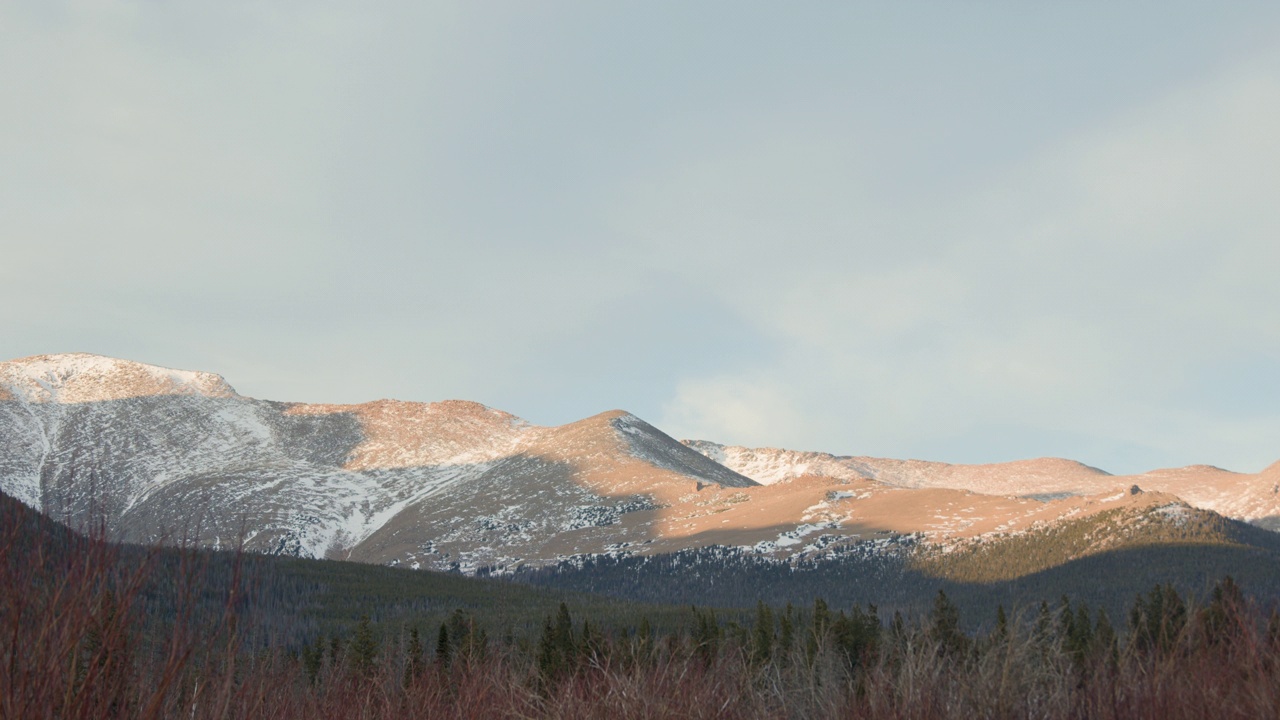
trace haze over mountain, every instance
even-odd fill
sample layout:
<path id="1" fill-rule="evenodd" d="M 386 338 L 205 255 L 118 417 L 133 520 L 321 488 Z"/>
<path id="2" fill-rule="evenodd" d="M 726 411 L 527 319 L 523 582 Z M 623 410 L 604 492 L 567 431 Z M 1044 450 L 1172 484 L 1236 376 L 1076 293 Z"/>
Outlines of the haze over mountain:
<path id="1" fill-rule="evenodd" d="M 1072 461 L 1052 458 L 970 466 L 725 446 L 707 441 L 677 441 L 633 414 L 617 409 L 558 427 L 539 427 L 505 412 L 467 401 L 420 403 L 380 400 L 353 406 L 266 401 L 239 395 L 222 377 L 84 354 L 35 356 L 0 364 L 0 489 L 58 519 L 81 524 L 102 520 L 120 538 L 145 542 L 191 539 L 215 547 L 243 542 L 255 551 L 467 571 L 553 563 L 571 556 L 667 552 L 709 545 L 736 547 L 773 559 L 825 555 L 912 538 L 937 545 L 1015 534 L 1112 510 L 1177 517 L 1186 504 L 1272 528 L 1280 517 L 1280 464 L 1251 476 L 1202 465 L 1120 478 Z"/>

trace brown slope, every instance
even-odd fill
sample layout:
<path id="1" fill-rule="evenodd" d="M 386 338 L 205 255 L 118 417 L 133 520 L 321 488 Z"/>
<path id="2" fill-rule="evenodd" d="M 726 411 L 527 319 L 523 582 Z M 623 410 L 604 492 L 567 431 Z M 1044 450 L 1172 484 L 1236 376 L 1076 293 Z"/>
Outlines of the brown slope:
<path id="1" fill-rule="evenodd" d="M 901 488 L 962 490 L 991 495 L 1033 497 L 1045 499 L 1066 496 L 1084 496 L 1110 493 L 1136 485 L 1143 489 L 1174 494 L 1196 507 L 1211 510 L 1233 518 L 1253 522 L 1265 527 L 1280 528 L 1280 462 L 1258 474 L 1237 473 L 1206 465 L 1157 470 L 1137 475 L 1115 476 L 1071 460 L 1047 458 L 990 464 L 958 465 L 927 461 L 845 456 L 764 448 L 744 448 L 697 441 L 684 441 L 688 445 L 743 474 L 771 483 L 786 482 L 808 473 L 843 481 L 862 477 Z"/>
<path id="2" fill-rule="evenodd" d="M 755 485 L 751 481 L 709 461 L 629 413 L 613 411 L 558 427 L 520 426 L 517 439 L 504 454 L 465 470 L 467 479 L 450 486 L 448 492 L 433 494 L 411 504 L 352 551 L 351 559 L 441 567 L 457 561 L 462 569 L 549 560 L 561 555 L 604 552 L 610 548 L 647 545 L 663 534 L 661 523 L 667 509 L 704 489 Z"/>
<path id="3" fill-rule="evenodd" d="M 843 480 L 864 478 L 899 487 L 914 488 L 938 487 L 1006 495 L 1068 493 L 1085 483 L 1096 482 L 1101 487 L 1109 487 L 1108 473 L 1075 461 L 1059 458 L 1042 458 L 1000 463 L 968 465 L 916 460 L 902 460 L 861 456 L 838 456 L 827 453 L 798 451 L 776 448 L 751 448 L 721 445 L 705 441 L 685 440 L 685 444 L 714 460 L 764 484 L 782 483 L 808 474 Z"/>
<path id="4" fill-rule="evenodd" d="M 509 455 L 532 426 L 515 416 L 474 402 L 453 400 L 430 403 L 409 402 L 385 399 L 357 405 L 299 404 L 288 406 L 285 415 L 304 416 L 346 414 L 359 420 L 362 440 L 348 455 L 343 467 L 354 471 L 471 463 L 497 459 Z"/>
<path id="5" fill-rule="evenodd" d="M 865 539 L 894 534 L 922 534 L 932 542 L 947 543 L 995 533 L 1019 533 L 1037 526 L 1090 515 L 1119 507 L 1173 502 L 1177 499 L 1168 494 L 1119 492 L 1106 495 L 1070 497 L 1048 501 L 937 488 L 915 489 L 893 487 L 865 479 L 832 484 L 832 480 L 808 475 L 785 483 L 737 491 L 730 495 L 723 488 L 701 501 L 687 502 L 668 508 L 657 549 L 678 549 L 677 545 L 717 543 L 739 545 L 771 542 L 785 549 L 800 546 L 822 535 Z"/>

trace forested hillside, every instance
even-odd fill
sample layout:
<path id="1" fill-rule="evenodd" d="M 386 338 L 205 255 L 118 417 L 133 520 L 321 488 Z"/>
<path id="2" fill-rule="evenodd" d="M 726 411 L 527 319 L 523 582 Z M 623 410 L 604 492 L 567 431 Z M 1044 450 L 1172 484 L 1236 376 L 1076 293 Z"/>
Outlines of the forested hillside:
<path id="1" fill-rule="evenodd" d="M 1229 577 L 1198 598 L 1167 585 L 1150 588 L 1119 615 L 1069 597 L 1012 612 L 1002 605 L 987 607 L 979 631 L 969 630 L 953 597 L 938 591 L 917 618 L 865 605 L 758 603 L 747 613 L 637 605 L 553 594 L 510 584 L 321 561 L 310 563 L 219 554 L 122 548 L 60 528 L 15 503 L 0 505 L 0 717 L 26 718 L 437 718 L 687 717 L 910 718 L 1273 718 L 1280 706 L 1280 614 L 1249 599 Z"/>
<path id="2" fill-rule="evenodd" d="M 811 603 L 819 597 L 839 607 L 868 603 L 910 614 L 924 612 L 937 590 L 945 590 L 957 603 L 967 624 L 978 624 L 996 604 L 1014 607 L 1034 605 L 1044 598 L 1074 597 L 1118 614 L 1137 594 L 1157 584 L 1168 584 L 1190 594 L 1201 594 L 1226 575 L 1234 576 L 1263 598 L 1280 595 L 1280 539 L 1275 533 L 1208 512 L 1178 506 L 1138 512 L 1110 511 L 1025 532 L 942 548 L 899 537 L 887 551 L 885 541 L 865 552 L 783 561 L 740 548 L 710 547 L 657 556 L 599 557 L 582 558 L 553 567 L 518 571 L 513 578 L 534 585 L 610 595 L 640 601 L 684 603 L 726 607 L 759 600 L 775 605 Z"/>

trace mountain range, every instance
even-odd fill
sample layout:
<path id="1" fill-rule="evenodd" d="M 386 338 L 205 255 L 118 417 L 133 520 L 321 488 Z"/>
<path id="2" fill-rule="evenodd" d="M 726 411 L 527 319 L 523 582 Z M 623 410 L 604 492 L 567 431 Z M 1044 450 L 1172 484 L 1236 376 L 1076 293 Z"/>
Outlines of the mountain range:
<path id="1" fill-rule="evenodd" d="M 727 547 L 766 560 L 782 562 L 899 549 L 904 541 L 945 551 L 1001 542 L 1101 516 L 1177 525 L 1208 514 L 1270 530 L 1280 529 L 1280 462 L 1255 475 L 1201 465 L 1119 477 L 1071 460 L 1047 458 L 983 465 L 962 465 L 723 445 L 703 440 L 678 441 L 633 414 L 615 410 L 557 427 L 540 427 L 502 411 L 464 400 L 423 403 L 381 400 L 352 406 L 266 401 L 240 395 L 220 376 L 85 354 L 41 355 L 0 363 L 0 491 L 73 526 L 101 525 L 116 538 L 136 542 L 191 542 L 215 548 L 238 545 L 259 552 L 474 573 L 500 573 L 559 564 L 578 558 L 652 556 L 709 547 Z"/>

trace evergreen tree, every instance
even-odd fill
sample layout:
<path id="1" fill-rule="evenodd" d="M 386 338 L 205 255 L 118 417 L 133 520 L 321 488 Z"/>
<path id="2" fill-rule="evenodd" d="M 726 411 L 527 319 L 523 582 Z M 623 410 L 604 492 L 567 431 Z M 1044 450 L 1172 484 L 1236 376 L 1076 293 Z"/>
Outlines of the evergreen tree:
<path id="1" fill-rule="evenodd" d="M 559 655 L 555 641 L 555 628 L 551 616 L 547 615 L 545 619 L 541 636 L 538 644 L 537 661 L 540 674 L 544 678 L 555 678 L 562 674 L 564 667 L 563 658 Z"/>
<path id="2" fill-rule="evenodd" d="M 590 624 L 589 620 L 584 619 L 580 639 L 577 648 L 578 657 L 588 659 L 602 657 L 606 650 L 605 638 L 601 632 Z"/>
<path id="3" fill-rule="evenodd" d="M 1105 656 L 1113 668 L 1118 661 L 1118 637 L 1104 609 L 1100 608 L 1097 613 L 1093 638 L 1093 655 L 1098 656 Z"/>
<path id="4" fill-rule="evenodd" d="M 779 654 L 784 661 L 789 657 L 794 645 L 794 620 L 793 618 L 794 610 L 790 602 L 788 603 L 780 619 Z"/>
<path id="5" fill-rule="evenodd" d="M 410 630 L 409 640 L 406 652 L 407 656 L 403 684 L 407 687 L 421 674 L 423 659 L 423 647 L 417 626 L 413 626 Z"/>
<path id="6" fill-rule="evenodd" d="M 574 668 L 578 655 L 578 649 L 575 642 L 572 619 L 566 604 L 561 602 L 555 620 L 548 616 L 545 621 L 538 649 L 538 665 L 543 678 L 556 679 L 565 676 Z"/>
<path id="7" fill-rule="evenodd" d="M 363 614 L 358 622 L 348 655 L 348 660 L 351 667 L 357 674 L 368 675 L 372 673 L 376 666 L 376 657 L 378 650 L 378 645 L 373 635 L 368 616 Z"/>
<path id="8" fill-rule="evenodd" d="M 813 630 L 814 634 L 820 637 L 825 636 L 830 622 L 830 612 L 827 603 L 821 598 L 816 598 L 814 602 L 813 617 Z"/>
<path id="9" fill-rule="evenodd" d="M 1158 585 L 1145 596 L 1139 595 L 1130 613 L 1131 642 L 1138 650 L 1168 652 L 1186 625 L 1186 605 L 1172 585 Z"/>
<path id="10" fill-rule="evenodd" d="M 859 606 L 855 605 L 847 616 L 841 611 L 833 622 L 831 632 L 835 646 L 840 652 L 848 667 L 853 668 L 858 666 L 864 657 L 878 651 L 881 629 L 880 622 L 874 606 L 870 607 L 869 611 L 865 611 Z"/>
<path id="11" fill-rule="evenodd" d="M 826 641 L 830 620 L 830 613 L 827 603 L 821 598 L 815 598 L 812 616 L 812 624 L 809 632 L 806 637 L 805 654 L 806 663 L 810 665 L 815 661 L 820 650 L 826 648 Z"/>
<path id="12" fill-rule="evenodd" d="M 753 630 L 751 649 L 751 655 L 753 662 L 762 665 L 768 663 L 773 655 L 773 646 L 775 638 L 774 616 L 770 608 L 761 601 L 758 601 L 755 623 Z"/>
<path id="13" fill-rule="evenodd" d="M 890 635 L 896 645 L 900 645 L 904 643 L 907 635 L 907 631 L 904 618 L 899 610 L 895 610 L 890 626 Z"/>
<path id="14" fill-rule="evenodd" d="M 704 661 L 708 664 L 715 658 L 718 653 L 721 630 L 719 623 L 715 616 L 714 611 L 709 610 L 704 614 L 693 606 L 696 626 L 693 639 L 695 648 Z"/>
<path id="15" fill-rule="evenodd" d="M 929 617 L 929 637 L 936 645 L 939 653 L 945 656 L 959 657 L 967 649 L 968 639 L 960 629 L 958 609 L 946 595 L 944 591 L 939 590 Z"/>
<path id="16" fill-rule="evenodd" d="M 640 625 L 637 631 L 637 652 L 641 661 L 646 662 L 651 658 L 653 650 L 653 632 L 647 615 L 642 616 Z"/>
<path id="17" fill-rule="evenodd" d="M 1245 601 L 1242 592 L 1231 577 L 1227 576 L 1214 586 L 1209 604 L 1199 614 L 1199 624 L 1204 636 L 1204 641 L 1210 645 L 1226 644 L 1235 637 L 1241 623 L 1240 617 L 1245 608 Z"/>
<path id="18" fill-rule="evenodd" d="M 466 614 L 458 607 L 450 616 L 448 620 L 451 651 L 452 660 L 463 660 L 467 652 L 468 641 L 471 634 L 471 624 Z"/>
<path id="19" fill-rule="evenodd" d="M 1069 602 L 1064 596 L 1064 604 L 1061 611 L 1059 638 L 1060 645 L 1078 667 L 1082 667 L 1092 648 L 1094 631 L 1087 606 L 1083 603 L 1079 604 L 1073 611 Z"/>
<path id="20" fill-rule="evenodd" d="M 996 621 L 995 626 L 990 635 L 990 641 L 993 646 L 1002 644 L 1008 640 L 1008 619 L 1002 603 L 997 608 Z"/>
<path id="21" fill-rule="evenodd" d="M 321 636 L 317 641 L 315 645 L 308 644 L 303 646 L 301 653 L 301 658 L 304 671 L 310 684 L 315 685 L 322 665 L 324 653 L 323 646 L 323 637 Z"/>
<path id="22" fill-rule="evenodd" d="M 437 635 L 436 651 L 435 652 L 436 662 L 442 666 L 446 666 L 450 663 L 451 655 L 451 647 L 449 635 L 446 623 L 442 622 L 439 628 Z"/>
<path id="23" fill-rule="evenodd" d="M 1073 631 L 1073 627 L 1075 616 L 1069 599 L 1065 594 L 1061 596 L 1059 606 L 1056 624 L 1056 635 L 1060 644 L 1066 645 Z"/>
<path id="24" fill-rule="evenodd" d="M 1052 645 L 1052 617 L 1047 602 L 1043 601 L 1040 604 L 1033 632 L 1033 640 L 1042 650 L 1046 650 Z"/>
<path id="25" fill-rule="evenodd" d="M 560 602 L 553 630 L 553 639 L 556 649 L 560 656 L 568 662 L 574 659 L 576 655 L 577 645 L 571 616 L 566 603 Z"/>

